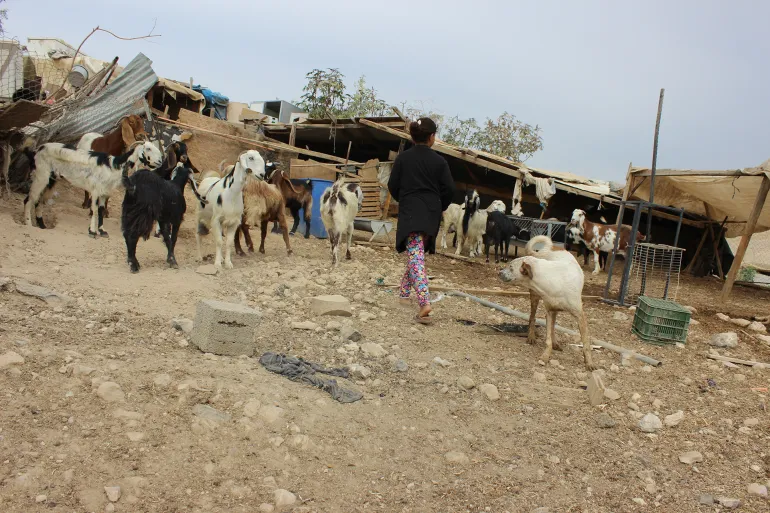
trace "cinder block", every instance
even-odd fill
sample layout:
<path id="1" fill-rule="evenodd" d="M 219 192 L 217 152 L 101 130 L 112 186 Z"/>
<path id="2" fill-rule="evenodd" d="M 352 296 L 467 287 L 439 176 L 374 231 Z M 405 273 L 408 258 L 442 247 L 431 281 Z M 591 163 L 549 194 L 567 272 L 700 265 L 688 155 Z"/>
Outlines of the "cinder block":
<path id="1" fill-rule="evenodd" d="M 597 371 L 593 371 L 588 380 L 587 392 L 588 392 L 590 404 L 596 406 L 604 403 L 604 399 L 605 387 L 600 375 Z"/>
<path id="2" fill-rule="evenodd" d="M 256 329 L 261 319 L 261 312 L 243 305 L 213 300 L 203 300 L 198 303 L 191 339 L 194 345 L 204 352 L 227 356 L 253 355 L 255 350 L 254 338 Z"/>

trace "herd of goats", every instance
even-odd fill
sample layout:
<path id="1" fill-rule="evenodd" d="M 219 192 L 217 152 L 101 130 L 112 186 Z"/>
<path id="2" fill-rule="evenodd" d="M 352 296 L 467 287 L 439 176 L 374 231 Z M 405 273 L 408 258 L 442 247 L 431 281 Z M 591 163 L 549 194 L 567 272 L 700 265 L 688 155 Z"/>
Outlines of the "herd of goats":
<path id="1" fill-rule="evenodd" d="M 77 145 L 48 143 L 33 149 L 27 146 L 23 150 L 29 160 L 31 183 L 25 202 L 25 223 L 33 225 L 33 207 L 37 226 L 46 228 L 40 211 L 60 177 L 85 191 L 84 208 L 90 208 L 89 236 L 108 236 L 103 227 L 109 195 L 121 187 L 126 188 L 120 221 L 127 249 L 127 259 L 131 272 L 139 272 L 136 249 L 139 238 L 162 237 L 168 250 L 167 261 L 171 267 L 177 267 L 174 251 L 180 225 L 186 209 L 184 191 L 188 182 L 196 199 L 196 239 L 199 260 L 203 260 L 200 238 L 212 232 L 216 244 L 215 267 L 232 268 L 231 248 L 244 255 L 240 242 L 242 233 L 249 252 L 254 252 L 248 226 L 261 226 L 261 240 L 259 251 L 263 253 L 268 224 L 274 222 L 273 231 L 282 233 L 288 254 L 292 253 L 289 235 L 296 233 L 300 220 L 300 210 L 304 211 L 305 238 L 309 237 L 312 202 L 312 181 L 305 179 L 289 179 L 271 162 L 266 162 L 257 150 L 242 152 L 233 165 L 220 164 L 218 171 L 199 172 L 190 161 L 184 141 L 188 134 L 174 137 L 163 153 L 150 139 L 139 116 L 131 115 L 122 119 L 116 130 L 108 134 L 86 133 Z M 508 261 L 508 248 L 511 237 L 526 240 L 530 237 L 505 214 L 506 205 L 497 199 L 486 209 L 480 209 L 480 197 L 476 191 L 468 191 L 464 204 L 452 204 L 443 214 L 440 236 L 441 247 L 447 249 L 446 234 L 455 232 L 456 254 L 469 247 L 471 257 L 481 254 L 484 241 L 488 262 L 490 246 L 495 246 L 495 262 Z M 339 247 L 344 240 L 349 260 L 354 220 L 363 203 L 363 192 L 357 184 L 338 181 L 325 191 L 321 200 L 321 218 L 330 238 L 333 266 L 339 262 Z M 586 257 L 593 251 L 595 263 L 594 273 L 598 273 L 603 257 L 614 248 L 616 227 L 589 222 L 583 210 L 575 210 L 568 228 L 568 237 Z M 630 226 L 621 230 L 618 251 L 624 251 L 630 237 Z M 289 232 L 285 213 L 287 207 L 295 222 Z"/>

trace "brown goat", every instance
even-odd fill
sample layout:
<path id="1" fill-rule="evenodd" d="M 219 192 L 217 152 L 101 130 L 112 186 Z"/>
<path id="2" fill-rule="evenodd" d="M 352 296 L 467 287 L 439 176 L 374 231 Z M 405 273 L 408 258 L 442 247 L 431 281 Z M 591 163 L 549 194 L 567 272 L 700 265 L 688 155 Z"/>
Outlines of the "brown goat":
<path id="1" fill-rule="evenodd" d="M 104 136 L 94 138 L 91 143 L 90 148 L 85 149 L 92 151 L 106 153 L 113 156 L 118 156 L 124 153 L 126 148 L 138 140 L 143 139 L 148 139 L 148 135 L 145 130 L 142 118 L 137 115 L 130 115 L 123 118 L 116 129 Z M 91 202 L 89 193 L 85 191 L 84 201 L 81 208 L 90 208 Z M 104 217 L 109 217 L 108 213 L 107 202 L 105 202 Z"/>
<path id="2" fill-rule="evenodd" d="M 240 236 L 242 232 L 250 253 L 254 251 L 253 245 L 249 232 L 249 225 L 255 226 L 259 223 L 261 231 L 261 240 L 259 252 L 265 254 L 264 245 L 267 232 L 268 223 L 272 221 L 280 225 L 288 255 L 292 254 L 285 214 L 286 205 L 283 196 L 277 187 L 262 181 L 249 179 L 243 188 L 244 213 L 242 219 L 241 225 L 237 228 L 235 236 L 235 249 L 237 254 L 242 256 L 245 254 L 240 245 Z"/>
<path id="3" fill-rule="evenodd" d="M 305 230 L 304 238 L 308 239 L 310 235 L 310 227 L 312 211 L 312 182 L 308 179 L 290 179 L 284 176 L 283 171 L 275 170 L 269 178 L 268 182 L 276 186 L 281 192 L 287 206 L 291 212 L 293 219 L 293 226 L 290 232 L 293 236 L 298 227 L 300 219 L 299 214 L 300 209 L 304 210 Z M 273 232 L 278 232 L 277 225 L 274 224 Z"/>

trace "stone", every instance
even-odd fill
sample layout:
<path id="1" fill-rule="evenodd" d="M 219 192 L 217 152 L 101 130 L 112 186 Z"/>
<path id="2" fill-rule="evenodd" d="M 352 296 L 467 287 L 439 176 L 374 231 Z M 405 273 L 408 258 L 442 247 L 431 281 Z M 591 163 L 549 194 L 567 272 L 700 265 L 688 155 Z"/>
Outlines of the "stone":
<path id="1" fill-rule="evenodd" d="M 71 366 L 72 375 L 76 377 L 87 376 L 94 372 L 95 370 L 94 368 L 79 364 L 75 364 Z"/>
<path id="2" fill-rule="evenodd" d="M 623 312 L 617 311 L 613 313 L 613 320 L 618 321 L 627 321 L 629 320 L 629 316 Z"/>
<path id="3" fill-rule="evenodd" d="M 543 373 L 537 372 L 533 372 L 533 377 L 534 381 L 541 383 L 545 382 L 546 380 L 546 375 Z"/>
<path id="4" fill-rule="evenodd" d="M 268 503 L 263 503 L 258 507 L 258 511 L 261 513 L 273 513 L 275 509 L 273 505 Z"/>
<path id="5" fill-rule="evenodd" d="M 463 453 L 458 451 L 450 451 L 446 453 L 445 452 L 444 457 L 445 461 L 450 464 L 455 464 L 464 465 L 470 462 L 469 458 Z"/>
<path id="6" fill-rule="evenodd" d="M 437 356 L 433 359 L 433 363 L 434 363 L 444 368 L 449 367 L 453 364 L 452 363 Z"/>
<path id="7" fill-rule="evenodd" d="M 364 338 L 362 334 L 351 326 L 345 325 L 340 328 L 340 335 L 343 341 L 358 342 Z"/>
<path id="8" fill-rule="evenodd" d="M 404 360 L 400 359 L 399 359 L 394 362 L 392 367 L 395 372 L 407 372 L 408 370 L 408 365 Z"/>
<path id="9" fill-rule="evenodd" d="M 139 442 L 145 439 L 145 434 L 141 432 L 137 432 L 131 431 L 133 432 L 127 432 L 126 434 L 130 441 L 135 442 Z"/>
<path id="10" fill-rule="evenodd" d="M 342 324 L 340 322 L 332 320 L 327 323 L 326 328 L 328 330 L 339 330 L 342 328 Z"/>
<path id="11" fill-rule="evenodd" d="M 193 333 L 192 332 L 194 325 L 193 321 L 189 319 L 183 318 L 176 318 L 172 319 L 170 323 L 172 328 L 187 334 Z"/>
<path id="12" fill-rule="evenodd" d="M 646 505 L 646 501 L 642 498 L 633 498 L 632 501 L 637 504 L 642 506 Z"/>
<path id="13" fill-rule="evenodd" d="M 243 409 L 243 413 L 245 417 L 253 418 L 258 414 L 262 406 L 260 401 L 254 398 L 250 398 L 244 405 Z"/>
<path id="14" fill-rule="evenodd" d="M 629 402 L 627 405 L 630 410 L 637 411 L 637 412 L 641 410 L 640 409 L 639 407 L 636 403 L 632 402 Z"/>
<path id="15" fill-rule="evenodd" d="M 717 313 L 716 316 L 719 319 L 723 321 L 728 322 L 730 321 L 730 317 L 725 314 L 721 313 Z"/>
<path id="16" fill-rule="evenodd" d="M 702 505 L 713 505 L 715 501 L 714 497 L 712 495 L 708 494 L 701 494 L 699 497 L 699 504 Z"/>
<path id="17" fill-rule="evenodd" d="M 764 498 L 768 498 L 768 490 L 766 486 L 758 483 L 753 483 L 747 486 L 747 492 L 751 495 L 756 495 Z"/>
<path id="18" fill-rule="evenodd" d="M 720 497 L 715 500 L 725 508 L 730 509 L 735 509 L 741 506 L 741 501 L 736 498 Z"/>
<path id="19" fill-rule="evenodd" d="M 282 417 L 284 410 L 278 406 L 268 405 L 264 405 L 260 410 L 259 414 L 262 419 L 267 423 L 272 424 L 278 421 Z"/>
<path id="20" fill-rule="evenodd" d="M 292 329 L 302 330 L 315 331 L 318 327 L 318 325 L 310 321 L 302 321 L 300 322 L 293 322 L 291 326 Z"/>
<path id="21" fill-rule="evenodd" d="M 737 333 L 733 332 L 727 332 L 714 335 L 709 339 L 708 344 L 715 347 L 722 347 L 733 348 L 738 345 L 738 337 Z"/>
<path id="22" fill-rule="evenodd" d="M 479 391 L 486 396 L 488 400 L 493 401 L 493 402 L 499 400 L 501 396 L 496 386 L 492 384 L 483 384 L 479 386 Z"/>
<path id="23" fill-rule="evenodd" d="M 608 388 L 604 390 L 604 394 L 603 394 L 606 399 L 612 400 L 616 400 L 620 398 L 620 394 L 614 390 Z"/>
<path id="24" fill-rule="evenodd" d="M 367 367 L 363 365 L 357 364 L 352 364 L 348 369 L 349 373 L 353 378 L 362 380 L 368 378 L 371 374 L 371 370 Z"/>
<path id="25" fill-rule="evenodd" d="M 296 496 L 292 493 L 287 490 L 283 489 L 278 489 L 274 491 L 274 499 L 275 507 L 280 510 L 296 503 Z"/>
<path id="26" fill-rule="evenodd" d="M 114 504 L 110 503 L 109 503 L 105 506 L 104 511 L 104 513 L 113 513 L 115 512 L 115 508 Z"/>
<path id="27" fill-rule="evenodd" d="M 164 388 L 169 386 L 172 382 L 172 378 L 170 375 L 163 373 L 165 374 L 160 374 L 155 377 L 153 381 L 154 385 L 158 387 Z"/>
<path id="28" fill-rule="evenodd" d="M 659 399 L 655 398 L 652 403 L 652 407 L 656 410 L 658 410 L 663 406 L 663 402 Z"/>
<path id="29" fill-rule="evenodd" d="M 311 303 L 311 311 L 317 316 L 329 315 L 350 317 L 352 314 L 350 302 L 348 299 L 340 295 L 325 295 L 312 298 Z"/>
<path id="30" fill-rule="evenodd" d="M 46 501 L 47 500 L 47 496 L 43 494 L 39 495 L 38 494 L 35 498 L 35 502 L 38 503 L 42 503 Z"/>
<path id="31" fill-rule="evenodd" d="M 469 390 L 475 387 L 475 383 L 470 377 L 466 376 L 461 376 L 457 381 L 457 385 L 461 388 L 465 390 Z"/>
<path id="32" fill-rule="evenodd" d="M 678 411 L 665 417 L 663 422 L 666 427 L 674 427 L 678 425 L 682 421 L 684 417 L 684 413 L 682 410 L 678 410 Z"/>
<path id="33" fill-rule="evenodd" d="M 755 418 L 748 418 L 743 421 L 743 425 L 749 427 L 753 427 L 758 425 L 759 423 L 759 419 Z"/>
<path id="34" fill-rule="evenodd" d="M 598 427 L 606 429 L 615 427 L 617 423 L 607 412 L 603 412 L 595 417 L 596 423 Z"/>
<path id="35" fill-rule="evenodd" d="M 101 383 L 97 389 L 96 394 L 102 399 L 107 402 L 119 402 L 125 400 L 125 395 L 120 386 L 116 383 L 108 381 L 107 382 Z"/>
<path id="36" fill-rule="evenodd" d="M 589 377 L 588 382 L 587 390 L 589 397 L 590 405 L 595 406 L 604 403 L 604 396 L 605 388 L 600 373 L 597 371 L 593 371 Z"/>
<path id="37" fill-rule="evenodd" d="M 703 456 L 700 452 L 696 451 L 689 451 L 679 455 L 679 462 L 690 465 L 704 461 L 703 460 Z"/>
<path id="38" fill-rule="evenodd" d="M 208 299 L 198 302 L 191 340 L 194 345 L 203 352 L 226 356 L 253 356 L 255 349 L 254 336 L 261 319 L 261 315 L 259 311 L 243 305 Z"/>
<path id="39" fill-rule="evenodd" d="M 215 276 L 218 272 L 217 267 L 212 264 L 205 264 L 200 266 L 196 269 L 196 273 L 203 275 L 211 276 Z"/>
<path id="40" fill-rule="evenodd" d="M 684 309 L 688 310 L 691 314 L 692 315 L 694 315 L 698 313 L 697 309 L 694 307 L 686 305 L 682 305 Z"/>
<path id="41" fill-rule="evenodd" d="M 13 351 L 8 351 L 0 356 L 0 370 L 16 365 L 24 364 L 25 360 L 22 356 L 17 353 Z"/>
<path id="42" fill-rule="evenodd" d="M 750 323 L 746 328 L 750 330 L 759 333 L 766 333 L 767 329 L 765 325 L 759 322 L 754 321 Z"/>
<path id="43" fill-rule="evenodd" d="M 218 410 L 210 406 L 202 404 L 196 404 L 192 409 L 193 414 L 203 419 L 218 422 L 229 422 L 231 418 L 230 414 Z"/>
<path id="44" fill-rule="evenodd" d="M 361 350 L 366 356 L 374 358 L 386 356 L 388 353 L 380 344 L 371 342 L 367 342 L 360 346 Z"/>
<path id="45" fill-rule="evenodd" d="M 730 319 L 730 322 L 735 325 L 743 328 L 748 327 L 751 323 L 751 322 L 745 319 L 737 318 L 732 318 L 734 319 Z"/>
<path id="46" fill-rule="evenodd" d="M 121 490 L 120 486 L 109 486 L 104 488 L 105 493 L 110 502 L 116 502 L 120 499 L 121 495 Z"/>
<path id="47" fill-rule="evenodd" d="M 21 294 L 40 299 L 49 304 L 57 305 L 66 302 L 70 301 L 70 298 L 66 296 L 39 286 L 31 284 L 25 281 L 19 280 L 15 280 L 15 287 L 17 292 Z"/>
<path id="48" fill-rule="evenodd" d="M 647 433 L 653 433 L 659 430 L 663 427 L 662 423 L 659 418 L 655 415 L 651 413 L 648 413 L 642 417 L 639 422 L 638 425 L 641 431 Z"/>

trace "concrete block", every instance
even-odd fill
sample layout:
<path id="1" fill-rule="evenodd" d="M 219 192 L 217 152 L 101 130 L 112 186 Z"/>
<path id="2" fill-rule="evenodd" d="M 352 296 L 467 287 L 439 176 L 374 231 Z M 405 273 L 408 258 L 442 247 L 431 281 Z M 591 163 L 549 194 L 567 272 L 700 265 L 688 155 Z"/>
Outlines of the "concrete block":
<path id="1" fill-rule="evenodd" d="M 213 300 L 204 300 L 198 303 L 191 339 L 194 345 L 204 352 L 227 356 L 253 355 L 255 350 L 254 338 L 256 329 L 261 319 L 261 312 L 243 305 Z"/>
<path id="2" fill-rule="evenodd" d="M 597 371 L 593 371 L 588 380 L 587 390 L 589 397 L 590 405 L 596 406 L 604 402 L 605 387 L 600 375 Z"/>
<path id="3" fill-rule="evenodd" d="M 312 298 L 311 305 L 311 309 L 315 315 L 325 315 L 348 316 L 352 316 L 350 301 L 342 295 L 325 295 Z"/>

